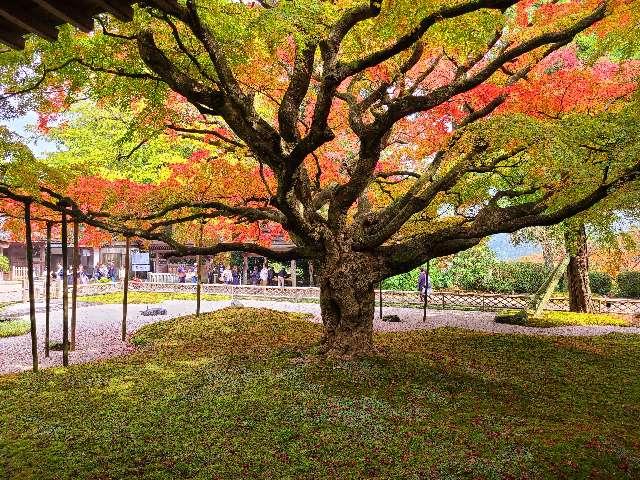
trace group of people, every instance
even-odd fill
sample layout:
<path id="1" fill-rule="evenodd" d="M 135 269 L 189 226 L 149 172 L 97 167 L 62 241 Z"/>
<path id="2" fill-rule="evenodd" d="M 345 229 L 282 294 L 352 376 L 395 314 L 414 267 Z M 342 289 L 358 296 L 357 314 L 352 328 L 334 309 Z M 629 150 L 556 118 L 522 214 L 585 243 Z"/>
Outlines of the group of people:
<path id="1" fill-rule="evenodd" d="M 270 285 L 285 286 L 285 280 L 289 275 L 283 266 L 277 273 L 272 266 L 265 263 L 261 266 L 254 266 L 248 273 L 248 283 L 252 285 L 259 285 L 266 286 Z M 209 283 L 221 283 L 231 285 L 240 285 L 242 282 L 242 271 L 238 266 L 210 263 L 206 267 L 207 278 Z M 196 273 L 194 267 L 180 265 L 177 270 L 178 281 L 182 283 L 197 282 Z"/>
<path id="2" fill-rule="evenodd" d="M 117 276 L 117 270 L 115 264 L 112 262 L 104 264 L 99 264 L 94 268 L 93 275 L 89 276 L 85 270 L 83 265 L 78 266 L 77 274 L 79 283 L 83 284 L 87 284 L 92 280 L 99 281 L 104 278 L 106 278 L 115 283 Z M 62 263 L 58 262 L 56 269 L 51 271 L 51 277 L 54 279 L 58 279 L 62 280 L 64 277 L 64 271 Z M 73 281 L 73 266 L 69 266 L 66 273 L 69 284 Z M 47 273 L 45 270 L 45 276 Z"/>
<path id="3" fill-rule="evenodd" d="M 275 272 L 273 266 L 269 265 L 265 262 L 261 268 L 255 265 L 249 273 L 249 280 L 252 285 L 259 285 L 263 286 L 274 285 L 281 287 L 285 287 L 285 278 L 288 276 L 285 269 L 281 266 L 279 271 Z"/>

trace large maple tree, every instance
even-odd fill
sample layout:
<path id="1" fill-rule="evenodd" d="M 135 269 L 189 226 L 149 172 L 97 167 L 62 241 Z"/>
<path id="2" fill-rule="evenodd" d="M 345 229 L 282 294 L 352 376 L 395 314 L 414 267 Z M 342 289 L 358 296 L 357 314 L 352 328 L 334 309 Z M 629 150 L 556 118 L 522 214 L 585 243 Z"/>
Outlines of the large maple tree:
<path id="1" fill-rule="evenodd" d="M 0 53 L 0 81 L 4 86 L 4 112 L 38 109 L 43 132 L 62 119 L 72 104 L 89 99 L 96 107 L 125 112 L 127 152 L 118 155 L 113 171 L 162 142 L 184 153 L 182 162 L 167 161 L 157 178 L 138 179 L 91 170 L 59 182 L 39 178 L 35 201 L 50 208 L 64 207 L 78 220 L 113 233 L 167 241 L 180 254 L 250 251 L 281 259 L 307 258 L 315 264 L 327 351 L 341 355 L 357 354 L 371 349 L 375 285 L 386 277 L 408 270 L 428 260 L 469 248 L 488 235 L 535 225 L 551 225 L 589 208 L 639 177 L 636 82 L 639 69 L 634 33 L 640 17 L 640 2 L 633 0 L 592 1 L 468 0 L 363 2 L 190 0 L 166 4 L 162 10 L 141 6 L 130 24 L 101 16 L 98 30 L 89 36 L 66 27 L 56 45 L 31 39 L 24 52 Z M 205 220 L 211 232 L 201 248 L 189 240 L 196 220 Z M 284 234 L 293 246 L 287 251 L 271 249 L 271 239 Z M 3 185 L 5 194 L 25 186 Z"/>

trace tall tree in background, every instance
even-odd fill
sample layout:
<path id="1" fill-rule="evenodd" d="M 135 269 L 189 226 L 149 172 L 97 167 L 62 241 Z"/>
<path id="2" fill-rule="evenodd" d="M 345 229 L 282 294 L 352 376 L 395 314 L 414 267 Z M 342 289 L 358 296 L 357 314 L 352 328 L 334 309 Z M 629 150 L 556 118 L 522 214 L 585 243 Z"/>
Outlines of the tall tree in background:
<path id="1" fill-rule="evenodd" d="M 545 2 L 489 0 L 390 3 L 350 1 L 245 2 L 188 0 L 158 9 L 140 8 L 133 23 L 123 24 L 102 16 L 100 31 L 88 36 L 66 27 L 56 47 L 32 39 L 23 53 L 0 53 L 0 81 L 5 87 L 4 112 L 35 107 L 40 113 L 42 130 L 65 120 L 61 113 L 80 98 L 128 112 L 127 138 L 135 147 L 118 157 L 116 171 L 158 138 L 184 137 L 203 144 L 186 155 L 190 161 L 172 166 L 154 184 L 97 175 L 54 184 L 40 178 L 36 201 L 43 205 L 67 204 L 74 220 L 118 234 L 165 241 L 180 254 L 212 254 L 230 251 L 254 252 L 278 259 L 310 259 L 320 288 L 325 347 L 333 355 L 354 355 L 371 349 L 375 285 L 387 277 L 478 244 L 485 236 L 536 225 L 551 225 L 587 209 L 640 176 L 638 106 L 635 96 L 638 62 L 624 60 L 634 55 L 640 2 L 634 0 Z M 189 243 L 188 222 L 205 218 L 217 232 L 217 241 L 201 247 Z M 212 185 L 204 200 L 195 198 L 186 180 L 199 175 Z M 270 239 L 284 235 L 295 246 L 284 252 L 271 248 Z M 8 195 L 22 185 L 0 187 Z"/>

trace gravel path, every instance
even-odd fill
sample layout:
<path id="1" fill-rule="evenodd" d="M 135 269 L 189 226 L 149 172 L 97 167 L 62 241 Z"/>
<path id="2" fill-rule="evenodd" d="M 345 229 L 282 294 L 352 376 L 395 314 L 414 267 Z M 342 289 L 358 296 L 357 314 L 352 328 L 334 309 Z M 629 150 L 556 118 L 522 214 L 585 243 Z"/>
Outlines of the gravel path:
<path id="1" fill-rule="evenodd" d="M 614 332 L 640 334 L 640 327 L 580 326 L 545 328 L 524 327 L 494 323 L 494 313 L 486 312 L 428 310 L 426 322 L 422 322 L 422 310 L 417 309 L 388 307 L 383 310 L 383 315 L 396 314 L 402 319 L 402 323 L 390 323 L 374 320 L 374 329 L 378 331 L 404 331 L 445 327 L 455 327 L 478 331 L 498 333 L 555 336 L 587 336 L 602 335 Z M 127 354 L 135 349 L 131 344 L 120 340 L 121 305 L 85 305 L 78 306 L 78 313 L 76 337 L 77 350 L 69 353 L 70 363 L 82 363 Z M 18 337 L 0 338 L 0 374 L 23 371 L 31 369 L 30 336 L 26 334 Z M 194 301 L 171 300 L 162 302 L 162 306 L 167 309 L 167 316 L 143 316 L 139 314 L 147 305 L 129 305 L 127 322 L 129 334 L 146 324 L 195 313 Z M 241 304 L 247 307 L 270 308 L 283 311 L 311 313 L 315 322 L 320 322 L 319 305 L 311 303 L 272 302 L 242 299 Z M 48 359 L 44 357 L 44 314 L 39 307 L 37 315 L 40 365 L 43 368 L 62 365 L 62 352 L 52 351 Z M 62 310 L 58 308 L 51 312 L 51 330 L 50 337 L 52 341 L 61 341 Z M 202 312 L 210 312 L 229 306 L 230 300 L 220 301 L 202 301 Z M 3 313 L 10 315 L 28 315 L 28 305 L 18 304 L 6 308 Z"/>

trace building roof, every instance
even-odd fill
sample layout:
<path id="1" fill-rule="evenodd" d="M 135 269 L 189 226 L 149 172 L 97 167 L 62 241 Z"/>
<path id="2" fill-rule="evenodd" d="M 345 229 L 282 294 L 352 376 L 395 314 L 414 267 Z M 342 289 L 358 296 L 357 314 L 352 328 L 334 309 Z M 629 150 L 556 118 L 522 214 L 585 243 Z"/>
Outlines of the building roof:
<path id="1" fill-rule="evenodd" d="M 85 32 L 90 32 L 94 28 L 93 16 L 102 13 L 108 13 L 123 21 L 130 21 L 133 17 L 133 10 L 132 5 L 139 0 L 1 0 L 0 5 L 0 42 L 14 49 L 23 49 L 25 42 L 24 36 L 31 33 L 52 41 L 56 40 L 58 35 L 58 27 L 63 24 L 70 24 Z M 146 0 L 145 3 L 153 5 L 161 9 L 177 0 Z"/>

